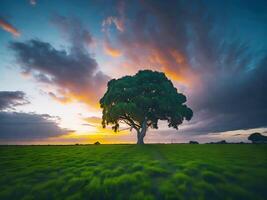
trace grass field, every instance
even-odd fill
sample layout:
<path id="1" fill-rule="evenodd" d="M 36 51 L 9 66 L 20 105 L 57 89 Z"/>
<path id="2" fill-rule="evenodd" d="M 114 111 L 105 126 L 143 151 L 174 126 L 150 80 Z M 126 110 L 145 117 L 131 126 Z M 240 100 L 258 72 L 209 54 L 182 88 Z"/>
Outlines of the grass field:
<path id="1" fill-rule="evenodd" d="M 142 146 L 132 145 L 97 145 L 75 146 L 0 146 L 0 199 L 117 199 L 242 199 L 267 199 L 267 145 L 231 144 L 225 145 L 203 145 L 172 144 L 168 145 L 146 145 Z"/>

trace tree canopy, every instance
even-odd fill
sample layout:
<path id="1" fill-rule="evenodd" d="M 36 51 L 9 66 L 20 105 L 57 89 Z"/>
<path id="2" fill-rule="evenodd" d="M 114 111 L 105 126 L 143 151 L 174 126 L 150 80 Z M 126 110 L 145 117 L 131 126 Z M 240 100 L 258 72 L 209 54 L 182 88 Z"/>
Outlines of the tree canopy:
<path id="1" fill-rule="evenodd" d="M 158 129 L 158 120 L 167 120 L 168 126 L 177 129 L 180 124 L 185 120 L 189 120 L 192 118 L 193 114 L 192 110 L 185 105 L 186 97 L 181 93 L 179 93 L 170 80 L 166 77 L 164 73 L 150 70 L 143 70 L 132 76 L 127 76 L 117 79 L 113 79 L 108 82 L 108 89 L 100 101 L 101 108 L 103 109 L 102 124 L 104 128 L 109 124 L 113 124 L 113 129 L 115 132 L 119 130 L 120 123 L 125 123 L 137 131 L 137 138 L 141 137 L 139 143 L 143 143 L 143 139 L 148 128 Z"/>
<path id="2" fill-rule="evenodd" d="M 252 141 L 252 143 L 267 143 L 267 136 L 265 136 L 260 133 L 255 132 L 257 133 L 252 133 L 248 138 L 248 140 Z"/>

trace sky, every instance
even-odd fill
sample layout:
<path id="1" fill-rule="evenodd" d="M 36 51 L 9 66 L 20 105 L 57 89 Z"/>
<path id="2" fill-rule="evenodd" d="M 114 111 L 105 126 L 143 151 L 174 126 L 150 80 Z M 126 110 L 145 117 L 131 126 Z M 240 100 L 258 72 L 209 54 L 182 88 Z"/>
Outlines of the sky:
<path id="1" fill-rule="evenodd" d="M 101 126 L 101 112 L 99 100 L 105 92 L 109 80 L 127 75 L 134 75 L 140 70 L 149 69 L 164 72 L 178 90 L 187 96 L 187 104 L 194 112 L 192 120 L 183 123 L 178 130 L 169 128 L 165 122 L 160 122 L 157 130 L 149 129 L 145 143 L 181 143 L 196 140 L 202 143 L 223 140 L 230 142 L 247 142 L 247 136 L 255 131 L 267 135 L 267 22 L 267 2 L 263 0 L 229 0 L 171 1 L 139 0 L 134 1 L 108 0 L 76 0 L 70 1 L 56 0 L 52 1 L 32 0 L 17 1 L 1 0 L 0 6 L 0 144 L 84 144 L 98 142 L 105 143 L 136 143 L 136 133 L 124 129 L 114 134 L 109 126 L 105 130 Z"/>

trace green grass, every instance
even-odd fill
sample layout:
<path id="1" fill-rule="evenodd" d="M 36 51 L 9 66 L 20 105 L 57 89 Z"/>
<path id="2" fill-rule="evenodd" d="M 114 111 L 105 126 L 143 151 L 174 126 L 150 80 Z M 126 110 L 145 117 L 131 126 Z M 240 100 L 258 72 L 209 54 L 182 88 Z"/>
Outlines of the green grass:
<path id="1" fill-rule="evenodd" d="M 132 145 L 99 145 L 77 146 L 0 146 L 0 199 L 108 199 L 204 199 L 250 199 L 254 200 L 261 199 L 267 199 L 267 145 L 200 145 L 175 144 L 171 145 L 146 145 L 142 146 Z"/>

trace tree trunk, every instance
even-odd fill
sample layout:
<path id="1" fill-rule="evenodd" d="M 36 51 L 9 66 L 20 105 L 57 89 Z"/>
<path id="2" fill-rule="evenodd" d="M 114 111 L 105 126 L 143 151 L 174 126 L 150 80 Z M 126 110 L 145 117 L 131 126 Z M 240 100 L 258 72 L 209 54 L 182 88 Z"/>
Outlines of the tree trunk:
<path id="1" fill-rule="evenodd" d="M 137 133 L 137 144 L 144 144 L 144 140 L 142 139 L 144 139 L 144 135 L 140 133 L 143 133 L 141 132 L 143 131 Z"/>
<path id="2" fill-rule="evenodd" d="M 142 124 L 142 126 L 141 131 L 137 131 L 137 144 L 144 144 L 144 138 L 146 134 L 147 128 L 147 121 L 146 118 Z"/>

